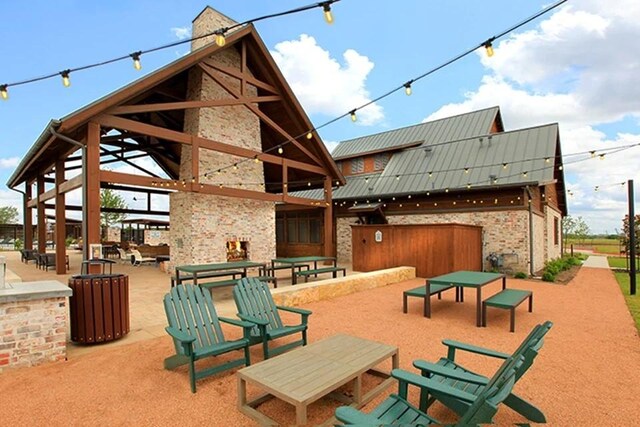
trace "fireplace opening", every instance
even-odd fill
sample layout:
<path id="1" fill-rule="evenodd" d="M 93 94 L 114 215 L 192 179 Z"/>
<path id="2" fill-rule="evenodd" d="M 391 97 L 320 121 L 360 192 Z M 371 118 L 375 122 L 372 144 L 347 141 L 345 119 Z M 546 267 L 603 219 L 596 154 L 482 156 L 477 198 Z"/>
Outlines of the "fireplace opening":
<path id="1" fill-rule="evenodd" d="M 228 262 L 237 261 L 241 261 L 248 260 L 248 241 L 240 241 L 236 240 L 234 241 L 227 241 L 226 246 L 227 260 Z"/>

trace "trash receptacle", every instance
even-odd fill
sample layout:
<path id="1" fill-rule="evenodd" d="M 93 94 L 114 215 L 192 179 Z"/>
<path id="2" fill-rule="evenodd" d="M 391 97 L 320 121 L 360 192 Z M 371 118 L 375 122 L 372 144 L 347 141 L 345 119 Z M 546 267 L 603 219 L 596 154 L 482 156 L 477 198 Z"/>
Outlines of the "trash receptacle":
<path id="1" fill-rule="evenodd" d="M 70 320 L 71 340 L 78 343 L 90 344 L 110 341 L 120 339 L 130 331 L 129 303 L 128 276 L 123 274 L 88 274 L 72 276 L 69 280 L 69 286 L 73 292 L 69 302 L 70 308 Z"/>

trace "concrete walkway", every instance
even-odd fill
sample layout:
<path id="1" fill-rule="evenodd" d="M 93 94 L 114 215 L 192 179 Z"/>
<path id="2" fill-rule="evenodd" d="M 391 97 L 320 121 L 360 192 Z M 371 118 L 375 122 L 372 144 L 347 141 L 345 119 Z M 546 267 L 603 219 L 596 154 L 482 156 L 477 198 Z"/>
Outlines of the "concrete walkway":
<path id="1" fill-rule="evenodd" d="M 608 262 L 608 261 L 606 256 L 602 256 L 591 255 L 581 264 L 585 267 L 610 269 Z"/>

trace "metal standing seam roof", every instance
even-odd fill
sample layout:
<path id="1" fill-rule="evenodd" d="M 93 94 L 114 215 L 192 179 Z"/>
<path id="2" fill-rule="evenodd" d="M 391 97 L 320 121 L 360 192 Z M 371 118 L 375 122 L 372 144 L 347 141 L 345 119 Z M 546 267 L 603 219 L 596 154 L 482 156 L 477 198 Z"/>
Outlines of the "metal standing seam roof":
<path id="1" fill-rule="evenodd" d="M 389 149 L 398 148 L 414 142 L 435 142 L 457 140 L 477 135 L 488 134 L 499 112 L 499 106 L 489 108 L 459 115 L 440 119 L 376 134 L 343 141 L 333 150 L 332 157 L 337 160 Z"/>
<path id="2" fill-rule="evenodd" d="M 486 187 L 493 184 L 491 176 L 495 175 L 499 186 L 514 186 L 534 183 L 541 184 L 554 182 L 555 155 L 559 132 L 557 123 L 495 134 L 484 135 L 445 143 L 426 143 L 417 148 L 408 149 L 394 154 L 382 173 L 347 176 L 347 185 L 334 190 L 333 199 L 337 201 L 347 199 L 362 199 L 424 193 L 429 191 L 441 192 L 447 189 L 466 189 L 468 182 L 474 187 Z M 296 194 L 296 196 L 321 199 L 323 195 L 321 190 L 311 190 Z M 507 169 L 503 168 L 503 163 L 507 163 Z M 433 177 L 428 177 L 431 170 Z M 463 170 L 469 168 L 468 174 Z"/>

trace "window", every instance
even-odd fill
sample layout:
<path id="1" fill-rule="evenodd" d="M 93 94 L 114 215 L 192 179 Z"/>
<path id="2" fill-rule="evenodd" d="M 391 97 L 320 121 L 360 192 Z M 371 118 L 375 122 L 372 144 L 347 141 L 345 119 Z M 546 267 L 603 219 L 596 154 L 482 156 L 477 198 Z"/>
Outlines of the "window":
<path id="1" fill-rule="evenodd" d="M 364 171 L 364 158 L 360 157 L 351 160 L 351 172 L 352 174 L 359 173 L 363 173 Z"/>
<path id="2" fill-rule="evenodd" d="M 323 227 L 323 221 L 321 216 L 317 214 L 303 213 L 286 213 L 284 214 L 279 214 L 276 220 L 276 240 L 278 243 L 299 244 L 318 244 L 322 243 Z"/>
<path id="3" fill-rule="evenodd" d="M 388 163 L 391 156 L 387 153 L 382 153 L 380 154 L 376 154 L 374 158 L 374 170 L 379 171 L 384 169 Z"/>
<path id="4" fill-rule="evenodd" d="M 554 245 L 558 245 L 559 243 L 559 221 L 558 217 L 554 217 Z"/>

